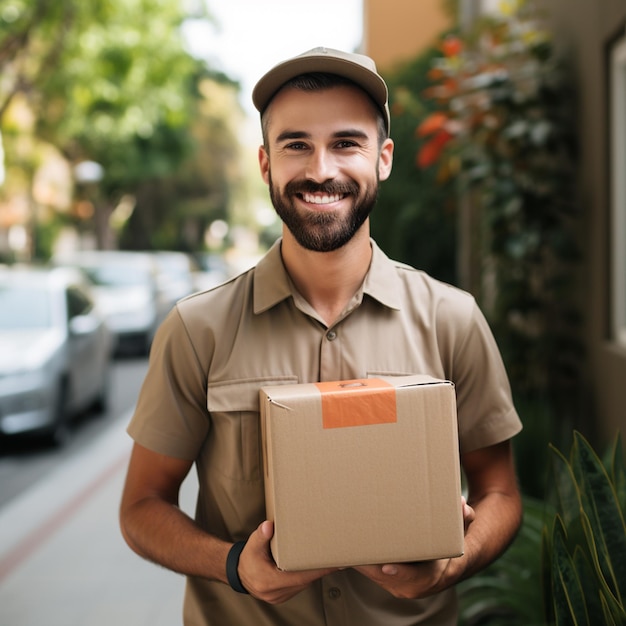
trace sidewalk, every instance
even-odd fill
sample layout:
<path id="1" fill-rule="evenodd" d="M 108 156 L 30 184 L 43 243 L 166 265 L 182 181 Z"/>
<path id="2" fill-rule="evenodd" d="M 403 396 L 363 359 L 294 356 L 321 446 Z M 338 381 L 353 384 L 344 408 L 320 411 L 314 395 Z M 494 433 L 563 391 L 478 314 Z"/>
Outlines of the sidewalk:
<path id="1" fill-rule="evenodd" d="M 128 548 L 121 537 L 118 524 L 118 509 L 131 442 L 125 430 L 129 415 L 118 418 L 111 428 L 90 446 L 0 510 L 0 624 L 14 626 L 175 626 L 181 623 L 184 578 L 141 559 Z M 193 471 L 183 487 L 181 507 L 189 512 L 193 512 L 196 485 Z"/>

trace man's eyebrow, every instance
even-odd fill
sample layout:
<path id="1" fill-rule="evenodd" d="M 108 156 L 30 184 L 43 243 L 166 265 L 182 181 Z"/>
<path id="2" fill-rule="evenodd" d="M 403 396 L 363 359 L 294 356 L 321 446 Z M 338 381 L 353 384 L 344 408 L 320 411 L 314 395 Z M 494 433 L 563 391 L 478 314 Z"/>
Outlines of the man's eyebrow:
<path id="1" fill-rule="evenodd" d="M 366 139 L 368 138 L 368 134 L 362 130 L 354 128 L 356 129 L 347 129 L 334 133 L 332 137 L 339 138 L 355 138 Z"/>
<path id="2" fill-rule="evenodd" d="M 278 143 L 285 141 L 300 139 L 310 139 L 311 135 L 303 131 L 292 131 L 288 130 L 281 133 L 277 136 L 276 141 Z"/>
<path id="3" fill-rule="evenodd" d="M 332 134 L 333 138 L 357 138 L 364 139 L 368 138 L 367 133 L 360 129 L 354 128 L 352 129 L 343 129 Z M 310 139 L 311 135 L 303 131 L 292 131 L 288 130 L 281 133 L 277 136 L 276 141 L 278 143 L 285 141 L 301 139 Z"/>

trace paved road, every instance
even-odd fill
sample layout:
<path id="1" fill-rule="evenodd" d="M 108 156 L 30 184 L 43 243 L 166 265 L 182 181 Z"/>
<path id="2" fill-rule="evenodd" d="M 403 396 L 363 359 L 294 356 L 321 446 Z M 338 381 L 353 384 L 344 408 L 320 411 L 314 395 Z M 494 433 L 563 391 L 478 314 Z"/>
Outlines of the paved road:
<path id="1" fill-rule="evenodd" d="M 122 539 L 118 524 L 118 508 L 131 441 L 125 431 L 130 412 L 111 419 L 103 430 L 80 449 L 62 457 L 53 469 L 0 508 L 0 625 L 5 626 L 173 626 L 182 623 L 181 612 L 185 578 L 144 561 L 131 552 Z M 191 513 L 197 487 L 194 474 L 185 483 L 181 500 L 182 508 Z"/>

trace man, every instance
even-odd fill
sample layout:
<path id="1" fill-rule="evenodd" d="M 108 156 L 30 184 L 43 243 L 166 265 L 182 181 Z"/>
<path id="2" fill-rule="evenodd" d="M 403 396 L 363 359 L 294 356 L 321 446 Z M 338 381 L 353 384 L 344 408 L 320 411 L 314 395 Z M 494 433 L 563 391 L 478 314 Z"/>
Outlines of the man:
<path id="1" fill-rule="evenodd" d="M 370 58 L 319 47 L 274 67 L 256 85 L 253 100 L 261 115 L 264 145 L 259 150 L 260 169 L 283 225 L 283 236 L 254 268 L 220 287 L 182 300 L 160 328 L 152 349 L 149 368 L 129 430 L 135 441 L 121 506 L 121 526 L 127 542 L 139 555 L 188 576 L 184 612 L 186 625 L 276 626 L 456 624 L 455 584 L 490 564 L 509 545 L 521 521 L 521 507 L 509 440 L 521 429 L 499 353 L 484 319 L 471 296 L 386 257 L 369 236 L 369 214 L 375 204 L 378 184 L 390 176 L 393 156 L 386 87 Z M 260 443 L 258 389 L 268 384 L 354 379 L 422 373 L 456 383 L 461 458 L 468 485 L 468 504 L 460 501 L 466 525 L 464 556 L 421 563 L 363 565 L 337 570 L 282 572 L 273 562 L 269 546 L 274 527 L 265 517 Z M 195 462 L 200 482 L 197 509 L 194 521 L 177 508 L 179 487 Z"/>

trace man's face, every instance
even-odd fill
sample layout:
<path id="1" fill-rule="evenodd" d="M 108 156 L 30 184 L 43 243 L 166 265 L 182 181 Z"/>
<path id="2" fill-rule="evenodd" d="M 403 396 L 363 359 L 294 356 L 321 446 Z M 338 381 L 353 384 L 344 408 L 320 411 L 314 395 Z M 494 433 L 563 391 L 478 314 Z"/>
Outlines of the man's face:
<path id="1" fill-rule="evenodd" d="M 316 92 L 307 92 L 287 88 L 274 98 L 267 113 L 267 148 L 261 147 L 259 155 L 262 175 L 269 186 L 271 199 L 278 214 L 297 242 L 306 249 L 322 252 L 334 251 L 346 244 L 366 221 L 376 201 L 379 181 L 387 178 L 391 169 L 393 143 L 388 139 L 379 147 L 376 113 L 372 102 L 358 89 L 346 85 Z"/>

